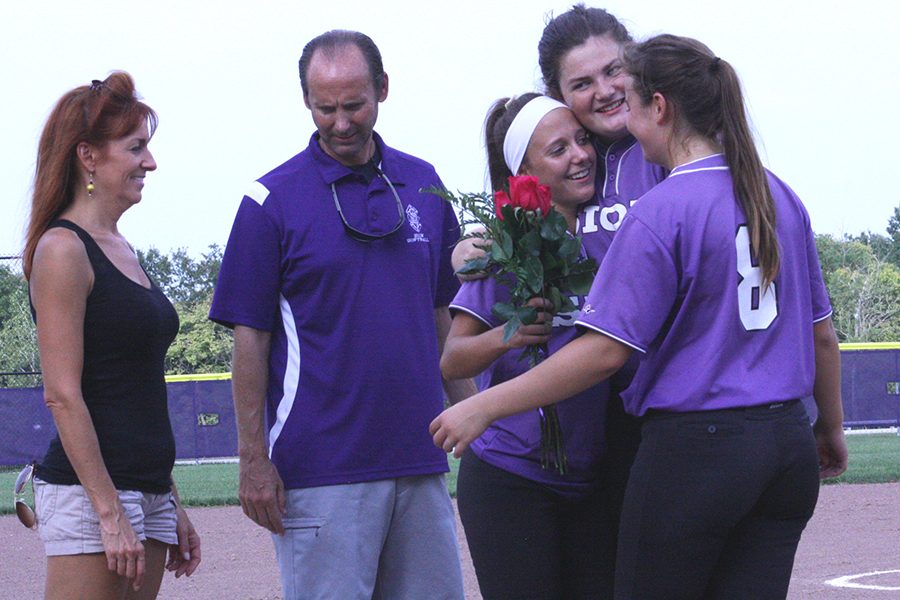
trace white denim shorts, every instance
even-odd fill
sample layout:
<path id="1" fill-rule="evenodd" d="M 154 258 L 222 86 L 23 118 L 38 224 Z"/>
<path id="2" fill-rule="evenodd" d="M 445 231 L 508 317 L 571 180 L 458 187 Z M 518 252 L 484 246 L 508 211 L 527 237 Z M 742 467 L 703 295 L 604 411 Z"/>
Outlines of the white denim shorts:
<path id="1" fill-rule="evenodd" d="M 47 556 L 72 555 L 104 552 L 100 534 L 99 518 L 83 487 L 79 485 L 60 485 L 48 483 L 34 478 L 35 508 L 39 535 L 44 543 Z M 134 530 L 140 540 L 151 538 L 167 544 L 177 544 L 177 521 L 175 500 L 171 492 L 160 494 L 118 490 L 119 498 Z"/>

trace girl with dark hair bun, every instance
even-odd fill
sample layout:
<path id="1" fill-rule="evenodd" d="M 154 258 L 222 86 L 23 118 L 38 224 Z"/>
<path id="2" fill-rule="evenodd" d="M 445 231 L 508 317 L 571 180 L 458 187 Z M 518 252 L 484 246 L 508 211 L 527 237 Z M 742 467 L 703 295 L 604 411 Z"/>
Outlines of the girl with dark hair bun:
<path id="1" fill-rule="evenodd" d="M 790 188 L 762 167 L 750 135 L 738 78 L 730 65 L 695 40 L 663 34 L 628 49 L 624 63 L 628 130 L 639 140 L 646 156 L 671 171 L 667 179 L 642 197 L 625 218 L 593 285 L 578 323 L 586 332 L 531 371 L 449 408 L 431 424 L 436 444 L 458 455 L 493 420 L 556 401 L 607 378 L 636 350 L 644 356 L 633 382 L 624 395 L 627 411 L 643 419 L 640 446 L 629 478 L 619 535 L 615 585 L 616 599 L 786 598 L 797 543 L 817 501 L 819 478 L 839 476 L 847 467 L 847 450 L 843 434 L 839 349 L 807 211 Z M 812 428 L 800 398 L 814 396 L 819 416 Z M 628 263 L 639 278 L 620 268 Z"/>
<path id="2" fill-rule="evenodd" d="M 499 420 L 474 442 L 462 458 L 458 482 L 458 506 L 482 595 L 486 600 L 512 598 L 546 599 L 607 598 L 611 595 L 614 534 L 607 529 L 599 486 L 600 460 L 603 454 L 607 387 L 604 383 L 565 399 L 556 406 L 567 460 L 565 474 L 542 466 L 541 417 L 537 410 Z M 508 178 L 513 175 L 531 175 L 550 188 L 552 204 L 565 218 L 574 236 L 579 206 L 594 196 L 595 154 L 587 132 L 565 105 L 547 96 L 531 93 L 495 102 L 484 122 L 489 171 L 495 189 L 508 190 Z M 579 312 L 553 315 L 540 311 L 538 323 L 521 327 L 508 342 L 503 342 L 505 322 L 492 313 L 494 303 L 508 300 L 508 292 L 495 278 L 465 282 L 450 305 L 453 320 L 441 360 L 442 373 L 449 380 L 481 375 L 488 386 L 498 385 L 528 369 L 520 354 L 527 345 L 547 344 L 551 353 L 576 335 L 573 323 Z M 550 301 L 535 299 L 531 303 L 540 310 L 552 307 Z M 579 308 L 583 297 L 571 298 Z"/>
<path id="3" fill-rule="evenodd" d="M 192 574 L 200 560 L 200 540 L 177 497 L 171 475 L 175 457 L 175 443 L 169 419 L 164 371 L 164 354 L 178 331 L 178 316 L 170 302 L 144 272 L 133 249 L 116 227 L 122 213 L 141 201 L 145 175 L 157 167 L 148 145 L 157 125 L 156 113 L 138 98 L 130 75 L 117 71 L 103 81 L 97 80 L 66 93 L 51 112 L 40 139 L 30 222 L 24 252 L 24 265 L 36 326 L 44 384 L 44 397 L 59 432 L 34 472 L 36 523 L 48 557 L 45 598 L 155 599 L 166 567 L 178 576 Z"/>

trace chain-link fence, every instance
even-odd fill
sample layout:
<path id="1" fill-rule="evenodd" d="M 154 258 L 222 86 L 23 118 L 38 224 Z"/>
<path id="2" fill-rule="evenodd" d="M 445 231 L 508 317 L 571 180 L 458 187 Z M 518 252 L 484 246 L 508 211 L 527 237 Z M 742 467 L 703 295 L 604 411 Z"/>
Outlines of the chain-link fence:
<path id="1" fill-rule="evenodd" d="M 22 273 L 21 259 L 17 256 L 0 256 L 0 388 L 40 386 L 42 382 L 35 327 L 31 317 L 27 284 Z"/>

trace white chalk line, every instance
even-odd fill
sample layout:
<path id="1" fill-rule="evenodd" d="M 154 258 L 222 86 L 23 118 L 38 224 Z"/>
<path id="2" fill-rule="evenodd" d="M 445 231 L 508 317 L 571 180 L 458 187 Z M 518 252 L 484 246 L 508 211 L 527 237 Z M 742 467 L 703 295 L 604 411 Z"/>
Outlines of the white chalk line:
<path id="1" fill-rule="evenodd" d="M 887 591 L 900 591 L 900 586 L 884 586 L 860 583 L 857 583 L 856 580 L 868 577 L 889 574 L 900 573 L 900 568 L 894 570 L 878 571 L 853 575 L 844 576 L 825 581 L 825 584 L 835 587 Z"/>

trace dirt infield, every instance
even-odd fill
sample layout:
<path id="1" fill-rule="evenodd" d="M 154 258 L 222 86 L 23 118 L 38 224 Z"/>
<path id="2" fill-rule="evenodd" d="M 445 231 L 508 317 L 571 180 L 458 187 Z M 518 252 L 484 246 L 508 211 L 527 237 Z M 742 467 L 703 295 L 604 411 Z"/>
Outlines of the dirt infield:
<path id="1" fill-rule="evenodd" d="M 816 513 L 809 525 L 799 548 L 789 599 L 844 600 L 885 600 L 900 598 L 900 484 L 826 486 L 822 488 Z M 159 598 L 175 600 L 281 600 L 281 596 L 271 541 L 268 534 L 245 518 L 237 507 L 191 509 L 190 514 L 203 539 L 203 564 L 191 579 L 165 578 Z M 0 517 L 0 600 L 42 598 L 44 563 L 42 548 L 37 535 L 24 529 L 13 516 Z M 461 536 L 468 600 L 480 600 L 480 596 L 465 546 Z M 843 585 L 856 587 L 835 587 L 825 582 L 845 577 Z M 874 571 L 882 574 L 853 578 Z"/>

